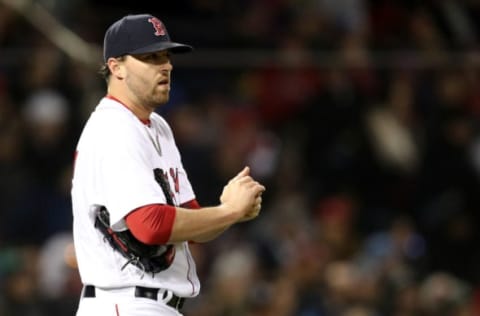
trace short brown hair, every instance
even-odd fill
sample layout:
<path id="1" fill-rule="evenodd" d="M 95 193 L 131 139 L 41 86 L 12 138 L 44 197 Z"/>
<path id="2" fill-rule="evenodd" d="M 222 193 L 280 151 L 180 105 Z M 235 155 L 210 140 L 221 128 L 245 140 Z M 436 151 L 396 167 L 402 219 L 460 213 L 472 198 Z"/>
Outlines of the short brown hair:
<path id="1" fill-rule="evenodd" d="M 104 80 L 108 83 L 111 73 L 109 68 L 107 64 L 102 64 L 98 72 Z"/>
<path id="2" fill-rule="evenodd" d="M 107 63 L 103 64 L 102 64 L 98 72 L 105 80 L 107 83 L 108 84 L 111 74 L 111 72 L 109 68 Z M 119 61 L 123 61 L 125 59 L 125 55 L 115 58 L 118 59 Z"/>

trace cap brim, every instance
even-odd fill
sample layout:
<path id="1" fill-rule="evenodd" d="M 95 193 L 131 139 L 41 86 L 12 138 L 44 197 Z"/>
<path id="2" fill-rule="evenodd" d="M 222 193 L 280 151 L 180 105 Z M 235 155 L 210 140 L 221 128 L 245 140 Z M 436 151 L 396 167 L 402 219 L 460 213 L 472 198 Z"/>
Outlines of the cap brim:
<path id="1" fill-rule="evenodd" d="M 167 50 L 173 53 L 185 53 L 193 51 L 193 47 L 189 45 L 173 42 L 157 42 L 157 43 L 144 47 L 134 50 L 128 53 L 129 54 L 141 54 L 154 52 L 159 51 Z"/>

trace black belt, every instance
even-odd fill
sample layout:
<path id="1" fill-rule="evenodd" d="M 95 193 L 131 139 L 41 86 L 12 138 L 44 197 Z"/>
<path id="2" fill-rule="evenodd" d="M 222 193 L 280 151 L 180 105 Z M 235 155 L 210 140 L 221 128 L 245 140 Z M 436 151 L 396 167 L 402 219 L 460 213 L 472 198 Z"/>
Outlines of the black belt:
<path id="1" fill-rule="evenodd" d="M 154 300 L 158 300 L 158 295 L 159 289 L 155 288 L 151 288 L 139 286 L 135 286 L 135 297 L 139 297 L 146 298 Z M 185 302 L 185 298 L 179 297 L 172 293 L 172 298 L 165 304 L 178 310 L 180 310 Z M 83 296 L 85 298 L 92 298 L 96 297 L 95 287 L 91 285 L 87 285 L 84 287 Z M 168 295 L 168 291 L 164 291 L 163 298 L 164 298 Z"/>

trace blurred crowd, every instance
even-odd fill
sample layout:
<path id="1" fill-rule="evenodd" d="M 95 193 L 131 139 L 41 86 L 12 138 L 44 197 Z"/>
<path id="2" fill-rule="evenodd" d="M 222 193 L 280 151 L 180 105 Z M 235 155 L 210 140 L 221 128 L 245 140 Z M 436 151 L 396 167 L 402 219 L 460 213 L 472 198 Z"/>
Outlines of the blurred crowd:
<path id="1" fill-rule="evenodd" d="M 267 185 L 262 212 L 257 220 L 237 225 L 212 243 L 191 245 L 203 287 L 200 296 L 186 302 L 185 316 L 473 316 L 480 315 L 480 224 L 480 63 L 478 51 L 480 31 L 480 2 L 472 0 L 281 0 L 233 1 L 211 0 L 136 2 L 37 0 L 39 4 L 87 42 L 101 47 L 104 31 L 110 23 L 126 13 L 153 13 L 165 22 L 173 39 L 192 44 L 197 50 L 188 57 L 175 57 L 171 101 L 159 111 L 171 124 L 189 176 L 201 205 L 217 204 L 224 182 L 248 164 L 254 176 Z M 105 85 L 95 68 L 74 60 L 17 12 L 0 1 L 0 316 L 74 315 L 81 287 L 71 237 L 72 221 L 70 195 L 73 155 L 79 134 L 91 110 L 105 93 Z"/>

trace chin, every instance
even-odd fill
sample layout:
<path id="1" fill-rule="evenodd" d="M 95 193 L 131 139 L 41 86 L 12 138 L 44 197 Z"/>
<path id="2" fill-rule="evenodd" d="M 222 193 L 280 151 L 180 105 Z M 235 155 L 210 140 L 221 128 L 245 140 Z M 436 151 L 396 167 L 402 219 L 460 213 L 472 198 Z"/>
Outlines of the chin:
<path id="1" fill-rule="evenodd" d="M 152 100 L 154 100 L 156 104 L 161 104 L 165 103 L 169 101 L 169 91 L 165 91 L 158 91 L 154 92 L 151 96 Z"/>
<path id="2" fill-rule="evenodd" d="M 161 105 L 162 105 L 168 102 L 169 100 L 169 96 L 167 96 L 165 97 L 157 98 L 156 103 L 156 104 Z"/>

